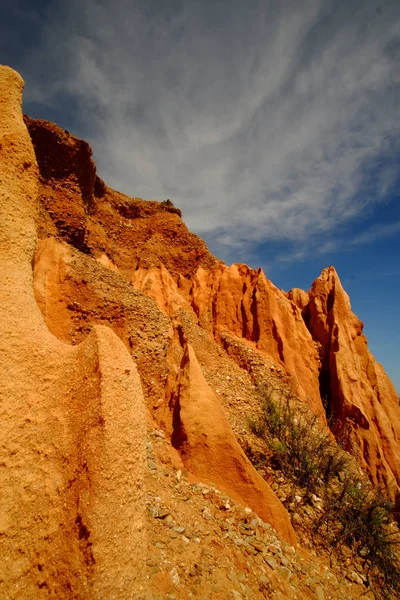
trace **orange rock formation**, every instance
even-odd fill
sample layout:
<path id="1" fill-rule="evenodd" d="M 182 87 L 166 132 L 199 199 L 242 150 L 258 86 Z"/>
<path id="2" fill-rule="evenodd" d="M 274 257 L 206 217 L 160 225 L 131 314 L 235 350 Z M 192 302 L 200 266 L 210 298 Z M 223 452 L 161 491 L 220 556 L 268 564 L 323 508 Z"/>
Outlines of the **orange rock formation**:
<path id="1" fill-rule="evenodd" d="M 397 495 L 400 482 L 400 454 L 399 450 L 400 434 L 399 410 L 397 393 L 381 365 L 376 362 L 368 349 L 366 337 L 362 334 L 363 324 L 352 312 L 349 299 L 334 268 L 328 267 L 313 284 L 309 294 L 309 302 L 303 309 L 306 321 L 314 339 L 321 345 L 321 370 L 320 374 L 321 394 L 325 397 L 337 431 L 341 431 L 346 424 L 351 428 L 350 448 L 360 464 L 375 484 L 382 484 L 391 488 L 391 493 Z"/>
<path id="2" fill-rule="evenodd" d="M 144 591 L 141 569 L 144 559 L 143 449 L 146 421 L 163 427 L 188 470 L 198 478 L 213 484 L 269 521 L 289 543 L 296 541 L 287 511 L 244 455 L 225 412 L 229 397 L 238 395 L 238 381 L 249 398 L 251 389 L 268 378 L 284 383 L 325 422 L 324 404 L 335 418 L 335 434 L 349 424 L 353 451 L 373 481 L 394 485 L 394 495 L 400 487 L 400 419 L 397 396 L 387 376 L 368 351 L 361 323 L 351 311 L 350 303 L 332 266 L 323 271 L 308 294 L 300 289 L 285 293 L 274 286 L 262 272 L 238 263 L 228 267 L 210 254 L 203 241 L 187 230 L 177 209 L 168 202 L 147 202 L 110 190 L 97 175 L 89 146 L 53 124 L 21 116 L 22 80 L 12 69 L 0 67 L 0 124 L 1 192 L 0 242 L 2 311 L 0 325 L 2 424 L 0 439 L 2 478 L 0 548 L 9 561 L 0 570 L 0 589 L 3 597 L 38 598 L 45 595 L 86 598 L 127 597 L 127 590 L 139 598 Z M 218 388 L 223 377 L 225 394 Z"/>
<path id="3" fill-rule="evenodd" d="M 296 539 L 293 530 L 280 502 L 261 476 L 254 469 L 237 442 L 221 406 L 205 380 L 192 347 L 186 343 L 183 358 L 173 386 L 170 392 L 169 404 L 172 410 L 173 424 L 172 442 L 180 450 L 185 464 L 194 474 L 215 484 L 233 498 L 250 506 L 267 522 L 272 522 L 285 538 L 293 543 Z"/>
<path id="4" fill-rule="evenodd" d="M 145 419 L 142 391 L 136 368 L 124 345 L 109 328 L 95 327 L 84 343 L 75 348 L 56 339 L 49 331 L 34 297 L 32 265 L 36 242 L 35 221 L 37 211 L 38 169 L 31 141 L 22 118 L 21 106 L 22 80 L 13 70 L 0 67 L 0 140 L 1 156 L 0 209 L 1 311 L 0 328 L 1 398 L 0 459 L 1 471 L 0 520 L 0 594 L 2 598 L 38 598 L 51 596 L 59 598 L 98 598 L 103 597 L 126 598 L 134 591 L 139 598 L 145 592 L 142 579 L 145 541 L 144 535 L 143 466 Z"/>
<path id="5" fill-rule="evenodd" d="M 274 286 L 260 269 L 255 271 L 244 265 L 227 266 L 213 257 L 199 238 L 189 232 L 181 220 L 179 211 L 168 203 L 145 202 L 137 198 L 129 198 L 106 187 L 96 174 L 89 147 L 52 124 L 25 118 L 35 148 L 40 170 L 40 204 L 39 235 L 66 241 L 77 249 L 96 258 L 98 263 L 113 271 L 154 300 L 163 313 L 170 318 L 185 313 L 236 361 L 226 344 L 227 334 L 253 348 L 266 365 L 285 372 L 294 393 L 324 419 L 324 408 L 320 397 L 329 402 L 331 414 L 337 419 L 336 429 L 351 423 L 354 448 L 360 463 L 373 480 L 398 487 L 400 481 L 398 438 L 398 398 L 382 368 L 368 352 L 360 323 L 352 312 L 336 273 L 331 268 L 321 274 L 308 293 L 295 289 L 286 294 Z M 60 278 L 53 267 L 48 273 L 53 280 L 56 310 L 48 308 L 45 314 L 50 328 L 54 319 L 64 331 L 51 330 L 66 340 L 71 339 L 67 331 L 71 320 L 80 320 L 82 331 L 87 330 L 88 321 L 64 300 L 78 296 L 70 277 Z M 146 386 L 151 397 L 164 397 L 163 382 Z M 43 310 L 43 295 L 38 290 L 43 271 L 39 264 L 35 279 L 38 301 Z M 120 323 L 115 331 L 124 339 L 123 327 Z M 104 310 L 102 320 L 112 318 L 111 313 Z M 79 167 L 78 156 L 86 168 Z M 75 340 L 81 339 L 75 328 Z M 65 246 L 63 252 L 72 252 Z M 167 363 L 162 372 L 168 372 Z M 340 341 L 335 342 L 339 331 Z"/>

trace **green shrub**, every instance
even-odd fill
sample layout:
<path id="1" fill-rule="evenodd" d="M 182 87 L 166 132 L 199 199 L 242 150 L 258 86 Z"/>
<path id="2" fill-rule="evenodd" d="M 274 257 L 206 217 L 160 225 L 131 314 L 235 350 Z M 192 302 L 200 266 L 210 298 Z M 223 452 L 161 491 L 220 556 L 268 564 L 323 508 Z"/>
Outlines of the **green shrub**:
<path id="1" fill-rule="evenodd" d="M 249 423 L 251 430 L 259 437 L 266 441 L 272 454 L 271 462 L 273 467 L 281 470 L 299 485 L 310 492 L 314 492 L 322 480 L 326 484 L 343 470 L 348 460 L 347 454 L 343 452 L 326 429 L 320 419 L 299 403 L 289 397 L 280 401 L 275 399 L 275 391 L 271 388 L 264 388 L 263 393 L 262 411 L 258 418 Z"/>
<path id="2" fill-rule="evenodd" d="M 324 512 L 315 524 L 315 529 L 323 533 L 325 539 L 336 552 L 340 553 L 343 546 L 349 547 L 353 554 L 361 558 L 363 565 L 363 569 L 375 598 L 385 600 L 392 598 L 400 598 L 400 563 L 398 551 L 400 543 L 400 533 L 391 516 L 392 505 L 382 488 L 374 488 L 367 479 L 355 481 L 348 479 L 341 486 L 337 486 L 326 495 Z"/>
<path id="3" fill-rule="evenodd" d="M 251 430 L 268 446 L 271 465 L 304 490 L 306 496 L 316 491 L 323 499 L 323 510 L 314 521 L 315 534 L 319 534 L 320 541 L 339 557 L 345 548 L 362 562 L 363 570 L 374 598 L 381 600 L 400 598 L 400 563 L 399 559 L 400 533 L 391 516 L 392 505 L 388 498 L 388 490 L 373 487 L 366 477 L 360 477 L 359 471 L 350 455 L 333 439 L 322 420 L 301 403 L 290 396 L 284 396 L 270 386 L 261 389 L 262 407 L 260 415 L 249 423 Z"/>

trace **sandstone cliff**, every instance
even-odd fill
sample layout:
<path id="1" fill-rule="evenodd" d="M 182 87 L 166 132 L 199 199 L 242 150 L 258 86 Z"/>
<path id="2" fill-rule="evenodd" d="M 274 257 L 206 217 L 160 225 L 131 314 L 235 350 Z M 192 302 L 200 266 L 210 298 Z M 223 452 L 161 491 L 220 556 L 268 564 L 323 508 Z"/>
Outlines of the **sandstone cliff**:
<path id="1" fill-rule="evenodd" d="M 323 271 L 309 292 L 278 290 L 263 272 L 238 263 L 229 267 L 211 255 L 203 241 L 186 229 L 179 210 L 169 203 L 130 198 L 107 187 L 97 174 L 89 145 L 51 123 L 21 116 L 22 79 L 11 69 L 0 67 L 0 146 L 1 174 L 0 257 L 2 265 L 0 334 L 2 427 L 0 437 L 2 476 L 0 547 L 7 559 L 0 574 L 2 596 L 15 598 L 56 596 L 60 598 L 145 597 L 144 565 L 146 557 L 144 470 L 146 426 L 155 429 L 167 441 L 170 459 L 193 480 L 213 486 L 270 523 L 289 544 L 296 544 L 296 535 L 283 504 L 246 457 L 240 444 L 244 420 L 259 408 L 259 385 L 268 382 L 278 391 L 284 388 L 307 405 L 328 428 L 325 410 L 334 418 L 334 435 L 349 430 L 348 443 L 361 466 L 375 483 L 385 483 L 395 497 L 400 485 L 400 416 L 397 396 L 387 376 L 368 351 L 365 337 L 333 266 Z"/>
<path id="2" fill-rule="evenodd" d="M 86 291 L 89 284 L 73 282 L 74 276 L 65 272 L 66 254 L 75 252 L 60 244 L 63 240 L 81 252 L 79 261 L 87 261 L 92 257 L 126 284 L 131 284 L 151 298 L 166 317 L 187 327 L 188 320 L 199 328 L 225 352 L 225 356 L 252 375 L 255 384 L 260 377 L 260 370 L 243 358 L 244 349 L 251 349 L 266 373 L 280 374 L 299 398 L 325 419 L 324 402 L 335 421 L 335 433 L 339 434 L 345 426 L 351 428 L 351 444 L 360 463 L 372 480 L 390 486 L 395 494 L 400 482 L 398 400 L 394 389 L 384 372 L 368 351 L 361 324 L 352 312 L 338 276 L 332 267 L 324 271 L 308 293 L 293 289 L 287 294 L 275 287 L 262 272 L 239 264 L 227 266 L 213 257 L 199 238 L 188 231 L 181 219 L 180 212 L 169 203 L 145 202 L 137 198 L 129 198 L 106 187 L 96 174 L 89 146 L 52 124 L 24 117 L 34 145 L 40 172 L 40 216 L 37 229 L 42 240 L 36 262 L 35 291 L 51 331 L 65 340 L 81 340 L 88 329 L 92 314 L 85 314 L 76 306 L 66 305 L 73 297 L 79 305 L 81 294 L 93 305 L 95 295 Z M 148 370 L 138 366 L 146 386 L 147 397 L 157 401 L 165 396 L 165 386 L 160 374 L 167 375 L 169 364 L 165 348 L 163 369 L 154 371 L 148 384 Z M 118 333 L 132 351 L 137 343 L 136 333 L 122 333 L 126 311 L 116 311 L 103 304 L 101 321 L 108 319 L 114 322 Z M 58 263 L 46 270 L 46 261 Z M 44 269 L 48 274 L 44 284 Z M 56 275 L 57 268 L 64 273 Z"/>

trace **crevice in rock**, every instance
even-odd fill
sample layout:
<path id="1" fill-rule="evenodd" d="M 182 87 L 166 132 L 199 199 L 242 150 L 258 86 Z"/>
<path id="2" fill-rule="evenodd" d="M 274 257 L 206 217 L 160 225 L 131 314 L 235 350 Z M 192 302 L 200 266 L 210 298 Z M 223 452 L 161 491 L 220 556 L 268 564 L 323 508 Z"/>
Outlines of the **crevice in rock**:
<path id="1" fill-rule="evenodd" d="M 100 177 L 96 175 L 95 181 L 94 184 L 94 194 L 96 198 L 101 198 L 105 195 L 106 191 L 106 186 L 104 182 Z"/>
<path id="2" fill-rule="evenodd" d="M 331 376 L 330 355 L 331 349 L 330 344 L 326 347 L 322 346 L 320 341 L 315 334 L 311 325 L 311 313 L 309 304 L 307 304 L 301 312 L 303 320 L 314 342 L 318 343 L 319 349 L 320 365 L 318 378 L 319 380 L 319 388 L 320 396 L 325 412 L 327 420 L 329 425 L 335 421 L 336 417 L 334 404 L 332 396 L 331 386 L 332 374 Z M 334 293 L 332 289 L 329 293 L 327 301 L 327 315 L 332 310 L 334 302 Z"/>
<path id="3" fill-rule="evenodd" d="M 335 291 L 333 287 L 329 292 L 328 294 L 327 301 L 327 313 L 329 316 L 329 314 L 333 308 L 335 299 Z"/>
<path id="4" fill-rule="evenodd" d="M 311 319 L 311 315 L 309 305 L 308 303 L 303 309 L 301 312 L 302 317 L 306 327 L 314 339 L 313 333 L 310 324 Z"/>
<path id="5" fill-rule="evenodd" d="M 241 313 L 242 323 L 242 338 L 246 339 L 248 332 L 248 320 L 247 318 L 243 300 L 244 299 L 247 288 L 246 282 L 244 282 L 242 288 L 242 297 L 240 309 Z"/>
<path id="6" fill-rule="evenodd" d="M 218 299 L 219 289 L 218 292 L 214 294 L 211 305 L 211 315 L 212 319 L 211 323 L 212 325 L 214 338 L 217 334 L 217 326 L 216 326 L 218 319 L 218 309 L 217 305 Z"/>
<path id="7" fill-rule="evenodd" d="M 327 417 L 328 425 L 335 417 L 334 412 L 334 408 L 332 400 L 331 387 L 331 376 L 329 362 L 329 351 L 326 356 L 321 360 L 321 366 L 319 374 L 319 387 L 320 395 L 325 412 Z"/>
<path id="8" fill-rule="evenodd" d="M 250 307 L 250 311 L 253 317 L 253 326 L 252 330 L 251 341 L 258 342 L 260 338 L 260 328 L 258 320 L 257 301 L 257 296 L 256 298 L 257 291 L 254 287 L 252 294 L 252 299 Z"/>
<path id="9" fill-rule="evenodd" d="M 285 363 L 285 361 L 283 349 L 283 342 L 281 337 L 278 332 L 278 330 L 276 324 L 274 320 L 272 320 L 272 330 L 273 336 L 276 342 L 280 360 L 284 363 Z"/>
<path id="10" fill-rule="evenodd" d="M 184 429 L 183 424 L 181 420 L 180 415 L 181 408 L 179 398 L 173 398 L 173 403 L 172 422 L 173 430 L 172 434 L 171 439 L 172 446 L 176 449 L 181 449 L 184 444 L 187 440 L 187 435 Z"/>

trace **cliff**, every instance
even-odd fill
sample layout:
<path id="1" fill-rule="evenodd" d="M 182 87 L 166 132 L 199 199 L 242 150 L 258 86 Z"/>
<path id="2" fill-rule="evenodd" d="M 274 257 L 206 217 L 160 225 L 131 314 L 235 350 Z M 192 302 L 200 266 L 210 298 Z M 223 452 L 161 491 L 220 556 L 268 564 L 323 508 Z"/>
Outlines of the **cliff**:
<path id="1" fill-rule="evenodd" d="M 84 343 L 76 347 L 63 343 L 50 333 L 34 297 L 32 264 L 37 240 L 35 228 L 39 175 L 33 147 L 22 118 L 21 101 L 23 82 L 15 72 L 3 67 L 0 72 L 1 215 L 0 222 L 1 295 L 2 307 L 0 326 L 1 402 L 0 462 L 2 475 L 0 548 L 3 557 L 0 569 L 0 589 L 2 598 L 36 598 L 50 594 L 59 598 L 71 597 L 71 589 L 79 597 L 85 597 L 88 581 L 96 597 L 112 596 L 124 598 L 135 589 L 139 598 L 143 591 L 144 514 L 143 461 L 144 451 L 141 442 L 145 429 L 145 416 L 141 386 L 136 367 L 120 339 L 108 328 L 94 327 Z M 117 512 L 121 518 L 113 521 L 112 515 Z"/>
<path id="2" fill-rule="evenodd" d="M 202 240 L 188 231 L 181 219 L 180 211 L 168 203 L 146 202 L 137 198 L 129 198 L 105 186 L 97 177 L 89 146 L 52 124 L 25 118 L 38 161 L 40 176 L 40 215 L 38 229 L 41 240 L 35 266 L 35 287 L 37 299 L 51 331 L 65 341 L 81 341 L 94 316 L 87 317 L 87 310 L 104 311 L 99 321 L 112 320 L 116 331 L 131 351 L 137 340 L 126 339 L 126 311 L 114 312 L 107 306 L 91 308 L 84 303 L 94 304 L 95 293 L 87 293 L 88 283 L 74 282 L 71 274 L 66 275 L 67 253 L 73 253 L 72 247 L 80 251 L 78 260 L 88 265 L 90 257 L 113 273 L 120 283 L 131 284 L 151 298 L 169 322 L 184 324 L 188 321 L 203 332 L 239 366 L 255 374 L 234 349 L 240 347 L 252 350 L 267 370 L 280 371 L 297 396 L 324 419 L 326 402 L 330 416 L 335 421 L 334 430 L 339 436 L 345 425 L 351 429 L 351 445 L 361 465 L 374 481 L 396 488 L 400 482 L 400 456 L 398 445 L 400 433 L 398 399 L 392 384 L 368 350 L 361 323 L 352 312 L 349 300 L 333 267 L 326 268 L 308 291 L 292 290 L 287 294 L 275 287 L 260 269 L 253 270 L 243 264 L 226 265 L 211 255 Z M 156 399 L 166 396 L 164 382 L 145 386 L 147 394 Z M 165 349 L 164 374 L 170 368 Z M 138 363 L 144 382 L 148 377 Z M 80 307 L 70 306 L 73 297 Z M 155 366 L 153 379 L 160 379 Z M 56 274 L 54 260 L 62 273 Z"/>
<path id="3" fill-rule="evenodd" d="M 228 266 L 211 255 L 203 241 L 186 229 L 179 210 L 169 203 L 132 198 L 108 188 L 97 175 L 90 146 L 54 124 L 21 116 L 22 79 L 9 68 L 0 67 L 1 246 L 1 411 L 2 515 L 0 537 L 2 555 L 8 557 L 0 573 L 2 597 L 113 598 L 148 597 L 144 575 L 148 532 L 145 523 L 146 474 L 144 460 L 150 460 L 146 429 L 153 429 L 168 446 L 164 463 L 187 473 L 190 482 L 201 482 L 258 515 L 291 547 L 298 541 L 287 510 L 245 454 L 243 428 L 247 418 L 259 409 L 259 389 L 263 382 L 290 393 L 313 412 L 328 430 L 326 409 L 336 436 L 348 431 L 347 446 L 374 484 L 383 483 L 393 498 L 398 498 L 400 479 L 400 417 L 397 394 L 383 370 L 368 351 L 366 339 L 333 266 L 324 270 L 309 292 L 278 290 L 262 271 L 239 264 Z"/>

